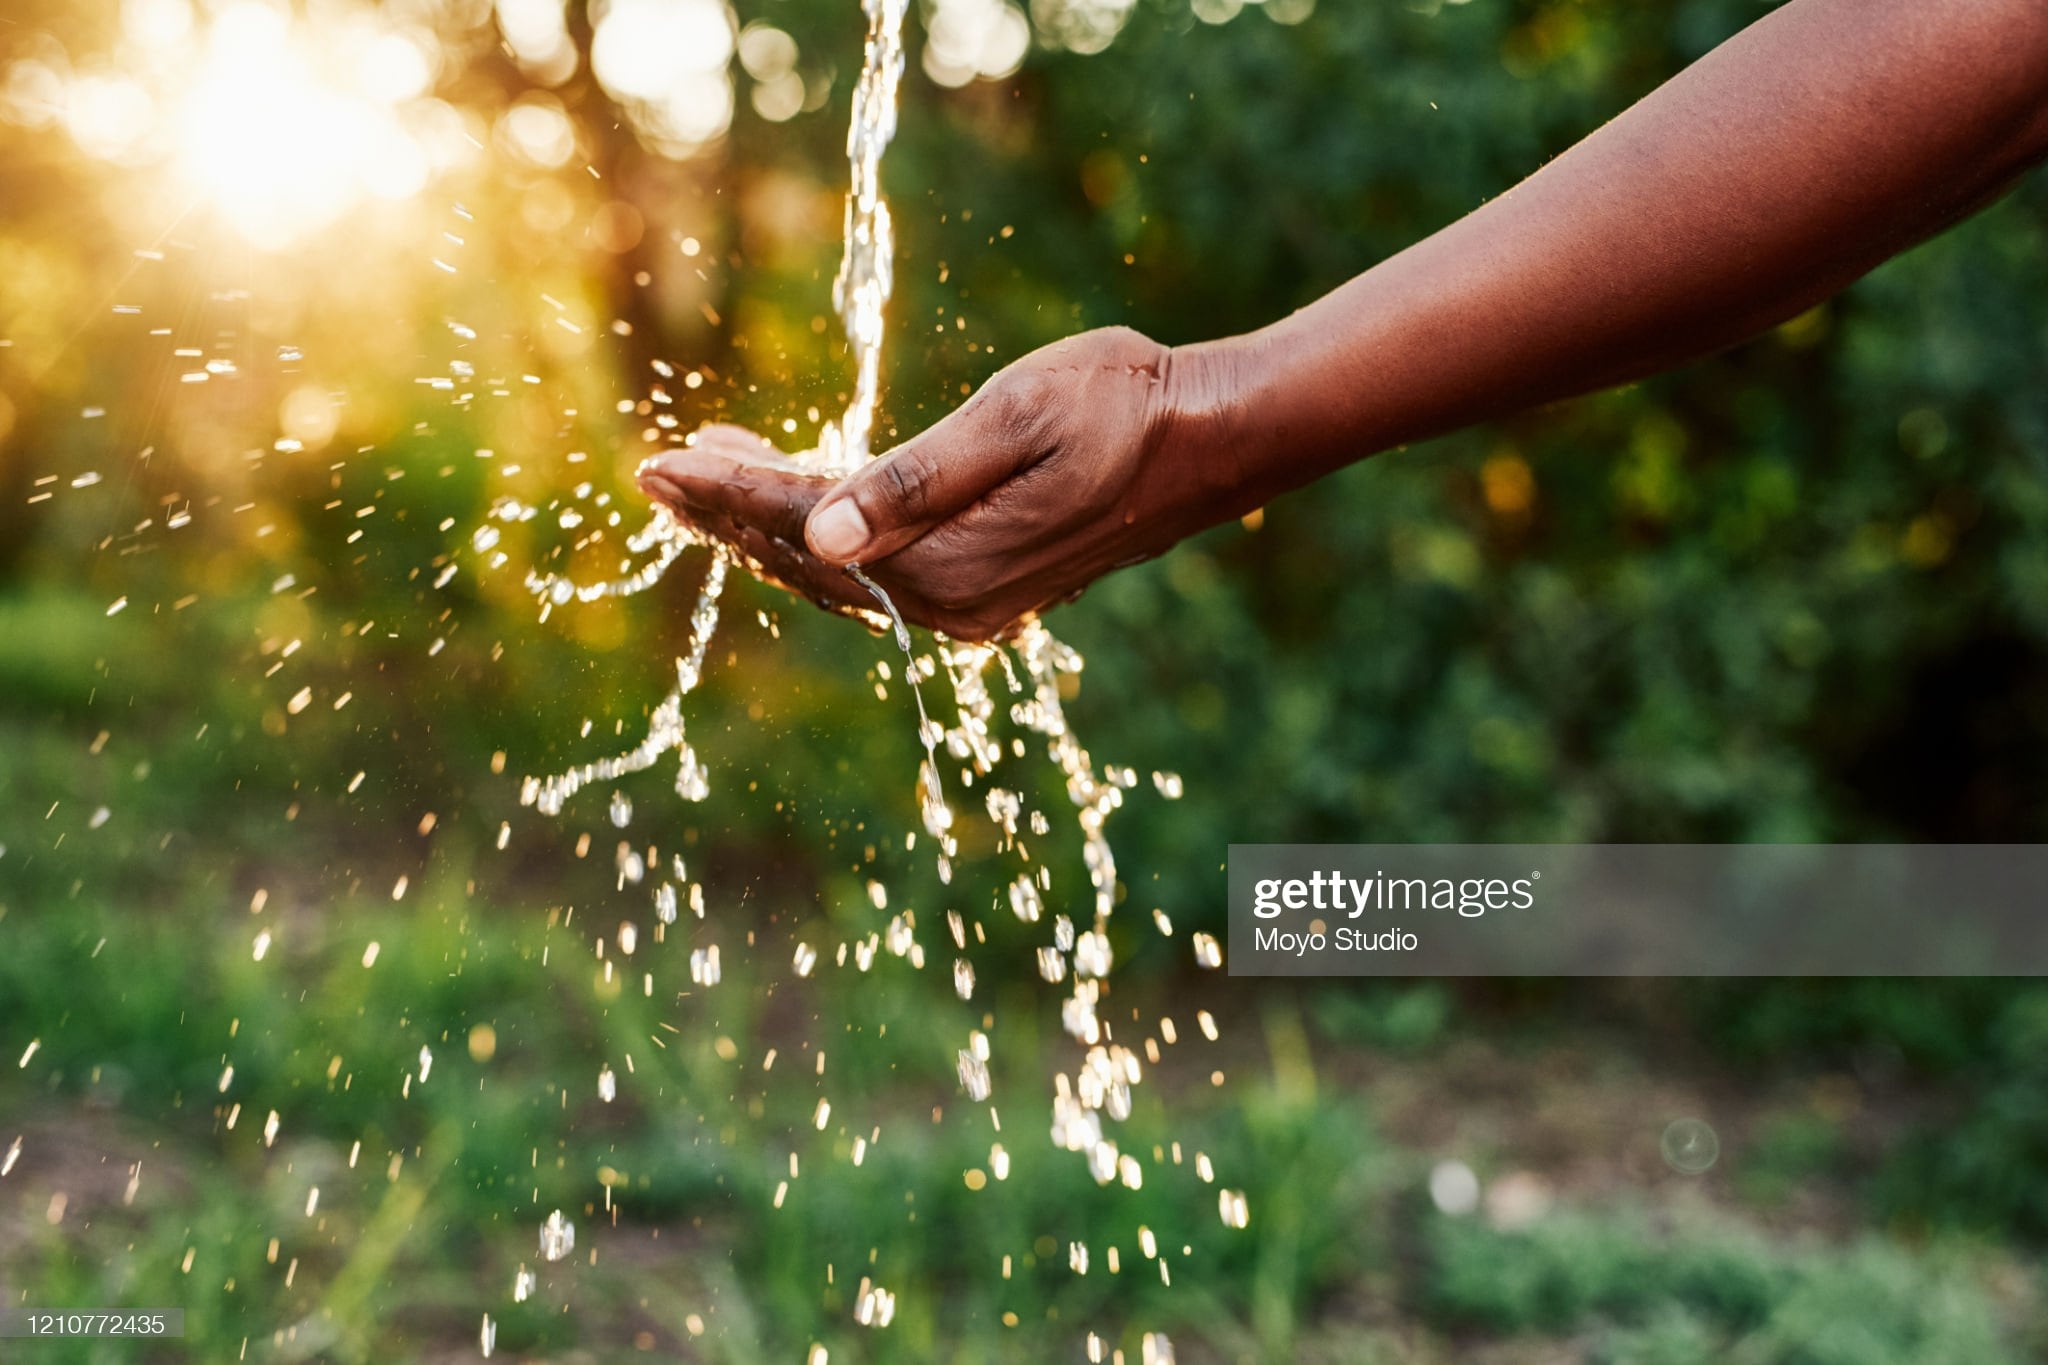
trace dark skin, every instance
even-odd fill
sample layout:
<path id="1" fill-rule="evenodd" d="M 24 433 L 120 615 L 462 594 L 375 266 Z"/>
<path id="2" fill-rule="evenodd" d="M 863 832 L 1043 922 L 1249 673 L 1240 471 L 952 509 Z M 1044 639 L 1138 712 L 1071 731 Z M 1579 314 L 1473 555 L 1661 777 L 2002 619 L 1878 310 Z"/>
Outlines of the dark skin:
<path id="1" fill-rule="evenodd" d="M 805 475 L 752 432 L 718 425 L 642 466 L 643 491 L 736 547 L 768 575 L 826 607 L 872 609 L 873 599 L 842 567 L 855 561 L 888 591 L 905 617 L 963 640 L 989 640 L 1094 581 L 1371 453 L 1671 368 L 1749 338 L 1824 300 L 1881 262 L 1971 214 L 2048 156 L 2048 4 L 2038 0 L 1791 0 L 1701 60 L 1516 188 L 1285 319 L 1242 337 L 1168 348 L 1124 327 L 1079 333 L 1009 364 L 956 411 L 842 482 Z"/>

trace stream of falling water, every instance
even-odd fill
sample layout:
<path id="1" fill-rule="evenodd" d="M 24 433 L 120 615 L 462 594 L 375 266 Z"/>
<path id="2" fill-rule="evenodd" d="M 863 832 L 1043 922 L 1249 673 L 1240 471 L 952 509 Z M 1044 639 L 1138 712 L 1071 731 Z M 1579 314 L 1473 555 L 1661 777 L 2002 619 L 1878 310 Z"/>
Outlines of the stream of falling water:
<path id="1" fill-rule="evenodd" d="M 1025 733 L 1037 736 L 1060 773 L 1077 819 L 1090 888 L 1080 929 L 1069 914 L 1053 914 L 1049 942 L 1035 949 L 1035 971 L 1049 984 L 1071 983 L 1061 1008 L 1062 1028 L 1084 1048 L 1078 1068 L 1054 1076 L 1050 1131 L 1055 1146 L 1080 1155 L 1098 1184 L 1142 1185 L 1145 1162 L 1121 1148 L 1104 1123 L 1127 1119 L 1144 1064 L 1097 1012 L 1114 964 L 1108 926 L 1118 898 L 1117 863 L 1104 827 L 1139 779 L 1133 769 L 1097 764 L 1067 722 L 1060 687 L 1083 667 L 1082 658 L 1033 618 L 1006 643 L 966 644 L 936 636 L 936 657 L 920 654 L 887 593 L 855 565 L 848 572 L 874 596 L 893 629 L 916 700 L 924 755 L 918 786 L 920 817 L 935 846 L 938 875 L 950 885 L 957 846 L 941 773 L 941 754 L 959 765 L 963 790 L 990 776 L 1003 757 L 1026 754 Z M 848 341 L 856 380 L 847 409 L 824 430 L 818 448 L 793 458 L 817 472 L 845 476 L 869 460 L 894 256 L 893 229 L 879 179 L 883 155 L 894 134 L 904 57 L 900 34 L 909 0 L 862 0 L 869 26 L 847 142 L 852 182 L 846 203 L 844 256 L 832 292 Z M 553 816 L 584 786 L 647 770 L 672 751 L 677 757 L 676 791 L 688 801 L 703 801 L 711 790 L 706 768 L 688 740 L 683 705 L 702 677 L 734 552 L 660 510 L 627 542 L 631 555 L 616 579 L 588 583 L 536 569 L 525 578 L 545 618 L 557 607 L 649 590 L 693 546 L 709 549 L 709 565 L 691 615 L 691 636 L 672 687 L 654 708 L 645 738 L 628 751 L 521 782 L 521 802 Z M 1024 924 L 1040 924 L 1054 884 L 1049 866 L 1032 860 L 1028 840 L 1049 834 L 1051 822 L 1020 793 L 989 785 L 983 803 L 1002 852 L 1017 857 L 1023 868 L 1008 885 L 1009 909 Z M 988 1038 L 977 1028 L 958 1052 L 959 1083 L 977 1104 L 992 1100 Z M 895 1309 L 891 1291 L 864 1280 L 854 1310 L 862 1326 L 886 1327 Z M 952 685 L 955 714 L 951 725 L 932 719 L 922 688 L 942 667 Z M 883 940 L 891 953 L 923 965 L 913 918 L 898 913 Z M 574 1247 L 574 1228 L 556 1211 L 541 1230 L 541 1255 L 557 1261 Z M 1242 1192 L 1221 1188 L 1217 1206 L 1226 1225 L 1244 1227 L 1248 1217 Z M 701 987 L 716 984 L 719 971 L 715 946 L 692 954 L 692 977 Z M 499 526 L 486 522 L 472 537 L 475 550 L 502 566 Z M 531 521 L 538 509 L 504 498 L 489 513 L 494 523 Z M 657 917 L 669 924 L 677 915 L 676 883 L 664 881 L 654 892 Z M 1010 741 L 1000 738 L 991 672 L 1009 695 Z M 1173 1347 L 1162 1333 L 1144 1337 L 1144 1360 L 1170 1363 Z M 963 1001 L 974 994 L 972 965 L 963 957 L 954 962 L 954 988 Z M 1199 933 L 1192 944 L 1199 966 L 1220 966 L 1220 946 Z M 947 912 L 953 946 L 965 951 L 968 928 L 957 911 Z M 1181 794 L 1177 775 L 1154 772 L 1153 785 L 1168 800 Z M 795 969 L 807 976 L 818 960 L 814 949 L 798 944 Z M 1085 1273 L 1089 1249 L 1077 1241 L 1068 1250 L 1076 1273 Z M 1217 1179 L 1208 1157 L 1195 1154 L 1195 1173 L 1206 1184 Z M 613 822 L 630 820 L 630 801 L 614 793 Z M 855 944 L 855 961 L 864 971 L 877 944 Z M 1165 1256 L 1148 1250 L 1163 1280 L 1171 1280 Z M 1105 1344 L 1091 1332 L 1088 1357 L 1100 1361 Z M 599 1081 L 605 1099 L 616 1082 L 608 1068 Z M 1164 911 L 1153 912 L 1160 933 L 1173 933 Z M 1212 1039 L 1216 1026 L 1205 1010 L 1198 1021 Z M 822 1099 L 815 1122 L 823 1129 L 830 1111 Z M 1172 1043 L 1173 1024 L 1162 1019 L 1160 1033 Z M 991 1165 L 1008 1166 L 997 1143 Z"/>

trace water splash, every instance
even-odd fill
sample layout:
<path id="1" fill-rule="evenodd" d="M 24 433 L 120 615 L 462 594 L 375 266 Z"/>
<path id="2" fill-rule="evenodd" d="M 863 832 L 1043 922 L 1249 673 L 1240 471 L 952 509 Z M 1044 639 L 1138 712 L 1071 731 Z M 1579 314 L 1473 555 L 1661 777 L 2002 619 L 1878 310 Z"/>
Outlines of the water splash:
<path id="1" fill-rule="evenodd" d="M 706 770 L 687 739 L 682 703 L 701 681 L 706 653 L 720 617 L 720 600 L 732 558 L 721 549 L 714 552 L 691 617 L 691 643 L 687 652 L 676 660 L 677 680 L 652 713 L 646 738 L 631 750 L 550 776 L 525 778 L 521 786 L 520 801 L 548 815 L 559 814 L 567 800 L 585 785 L 647 770 L 671 751 L 679 755 L 675 789 L 686 801 L 701 801 L 710 793 Z"/>
<path id="2" fill-rule="evenodd" d="M 575 1225 L 565 1218 L 559 1209 L 551 1212 L 542 1227 L 539 1239 L 539 1250 L 542 1257 L 549 1262 L 560 1261 L 573 1251 L 575 1244 Z"/>
<path id="3" fill-rule="evenodd" d="M 915 654 L 907 626 L 888 593 L 855 563 L 848 563 L 845 571 L 875 597 L 893 625 L 894 637 L 905 659 L 906 676 L 912 688 L 919 719 L 919 736 L 927 756 L 920 770 L 918 789 L 920 813 L 926 829 L 939 846 L 938 869 L 942 882 L 951 883 L 951 859 L 957 851 L 957 841 L 951 832 L 954 816 L 944 797 L 943 784 L 938 764 L 937 745 L 946 732 L 932 721 L 924 700 L 922 664 Z"/>
<path id="4" fill-rule="evenodd" d="M 905 62 L 900 33 L 909 0 L 862 0 L 869 23 L 862 71 L 854 91 L 847 146 L 852 182 L 845 210 L 845 251 L 833 288 L 833 299 L 845 328 L 855 368 L 854 392 L 841 421 L 826 430 L 814 463 L 823 472 L 845 475 L 858 469 L 869 458 L 875 405 L 878 399 L 886 306 L 893 291 L 894 242 L 892 221 L 880 185 L 881 160 L 896 131 L 899 86 Z"/>
<path id="5" fill-rule="evenodd" d="M 825 430 L 819 448 L 796 459 L 819 472 L 844 476 L 869 459 L 885 329 L 885 310 L 893 291 L 894 231 L 880 184 L 881 159 L 896 131 L 898 92 L 905 62 L 900 35 L 909 0 L 862 0 L 869 24 L 861 73 L 855 89 L 847 146 L 852 181 L 845 209 L 845 251 L 833 288 L 834 302 L 844 325 L 855 370 L 855 389 L 841 418 Z M 551 776 L 527 778 L 521 800 L 548 814 L 558 813 L 566 799 L 590 781 L 646 770 L 671 750 L 679 755 L 678 791 L 686 800 L 701 800 L 709 793 L 703 770 L 683 736 L 681 701 L 695 687 L 705 649 L 717 624 L 729 552 L 717 546 L 693 616 L 692 667 L 680 670 L 686 679 L 656 708 L 646 740 L 627 753 Z M 660 509 L 643 529 L 628 538 L 628 549 L 647 561 L 616 579 L 581 583 L 561 574 L 530 572 L 525 585 L 543 604 L 543 615 L 555 605 L 628 596 L 654 587 L 689 546 L 712 543 Z M 928 829 L 944 808 L 935 765 L 923 785 L 931 794 L 922 798 Z M 516 515 L 531 513 L 508 500 L 501 508 Z M 933 830 L 946 858 L 951 838 Z M 908 653 L 907 634 L 896 617 L 898 635 Z"/>
<path id="6" fill-rule="evenodd" d="M 1118 870 L 1105 825 L 1140 778 L 1133 769 L 1097 765 L 1069 724 L 1061 697 L 1083 669 L 1083 658 L 1032 617 L 1006 643 L 964 644 L 937 636 L 937 661 L 922 655 L 888 592 L 856 564 L 846 572 L 875 599 L 893 632 L 916 703 L 922 747 L 917 799 L 942 880 L 950 883 L 957 842 L 942 782 L 941 755 L 958 764 L 963 788 L 991 775 L 1002 760 L 1027 752 L 1022 734 L 1036 735 L 1061 775 L 1079 828 L 1090 891 L 1083 931 L 1065 914 L 1054 915 L 1051 943 L 1033 949 L 1039 977 L 1069 988 L 1060 1010 L 1063 1028 L 1085 1049 L 1078 1069 L 1053 1077 L 1051 1139 L 1056 1146 L 1082 1155 L 1098 1183 L 1142 1187 L 1145 1165 L 1108 1135 L 1104 1124 L 1128 1119 L 1143 1070 L 1138 1053 L 1112 1040 L 1097 1010 L 1115 961 L 1108 930 L 1118 893 Z M 900 34 L 909 0 L 862 0 L 869 28 L 847 142 L 851 182 L 845 210 L 845 249 L 832 297 L 845 329 L 856 378 L 846 410 L 823 430 L 818 448 L 791 458 L 807 470 L 840 477 L 858 470 L 870 459 L 888 306 L 893 288 L 893 227 L 879 181 L 883 156 L 896 130 L 898 91 L 905 61 Z M 645 740 L 621 754 L 522 782 L 521 802 L 552 816 L 585 785 L 644 771 L 670 752 L 678 754 L 677 792 L 693 802 L 709 794 L 704 766 L 687 741 L 682 707 L 701 679 L 734 553 L 658 508 L 647 525 L 627 539 L 628 558 L 615 579 L 582 583 L 558 573 L 529 572 L 524 583 L 546 616 L 557 606 L 626 596 L 652 588 L 693 545 L 712 551 L 674 686 L 653 711 Z M 1050 820 L 1012 791 L 989 789 L 985 805 L 1001 851 L 1016 855 L 1026 867 L 1008 887 L 1008 901 L 1020 922 L 1038 924 L 1054 884 L 1046 864 L 1031 861 L 1023 837 L 1049 834 Z M 986 1104 L 992 1092 L 988 1036 L 978 1028 L 958 1052 L 959 1084 L 970 1100 Z M 856 1299 L 855 1321 L 881 1328 L 894 1316 L 895 1295 L 864 1280 Z M 943 667 L 954 692 L 952 724 L 934 721 L 922 686 Z M 557 1211 L 542 1230 L 541 1254 L 553 1262 L 574 1248 L 574 1230 Z M 888 950 L 920 967 L 925 959 L 906 915 L 890 923 Z M 691 953 L 691 980 L 702 989 L 717 985 L 721 974 L 715 945 Z M 1218 1207 L 1223 1222 L 1241 1228 L 1248 1218 L 1242 1193 L 1225 1190 Z M 505 498 L 490 513 L 498 524 L 533 520 L 538 510 Z M 506 562 L 495 525 L 476 535 L 474 548 L 495 566 Z M 992 668 L 1010 699 L 1006 717 L 1015 732 L 1006 744 L 999 736 Z M 665 884 L 654 892 L 657 917 L 666 925 L 676 918 L 676 889 Z M 1172 1343 L 1157 1332 L 1143 1338 L 1144 1360 L 1171 1362 Z M 975 992 L 972 965 L 957 959 L 953 987 L 963 1001 Z M 1152 784 L 1165 800 L 1183 794 L 1179 775 L 1155 772 Z M 867 972 L 879 946 L 873 938 L 851 946 L 854 967 Z M 815 949 L 798 943 L 792 966 L 808 977 L 819 962 Z M 1220 947 L 1198 935 L 1195 954 L 1202 967 L 1219 965 Z M 822 1132 L 830 1121 L 831 1102 L 819 1097 L 812 1122 Z M 613 822 L 623 829 L 631 813 L 614 795 Z M 1200 1179 L 1214 1180 L 1207 1157 L 1197 1154 Z M 964 949 L 964 930 L 954 914 L 953 941 Z M 1155 911 L 1159 932 L 1171 934 L 1170 919 Z M 1160 1020 L 1160 1036 L 1173 1042 L 1172 1021 Z M 701 887 L 691 886 L 692 905 L 701 916 Z M 887 901 L 877 883 L 871 890 L 878 909 Z M 600 1083 L 611 1099 L 609 1067 Z M 1085 1247 L 1074 1269 L 1085 1274 Z M 856 1166 L 866 1141 L 855 1141 Z M 1205 1012 L 1204 1033 L 1216 1036 Z"/>

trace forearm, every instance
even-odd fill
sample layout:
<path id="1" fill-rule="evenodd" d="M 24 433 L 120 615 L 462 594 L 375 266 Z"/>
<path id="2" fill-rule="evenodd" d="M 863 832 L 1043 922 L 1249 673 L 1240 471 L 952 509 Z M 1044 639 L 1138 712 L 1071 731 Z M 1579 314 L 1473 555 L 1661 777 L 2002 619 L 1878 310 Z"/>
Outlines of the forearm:
<path id="1" fill-rule="evenodd" d="M 1794 0 L 1716 50 L 1511 192 L 1260 333 L 1174 352 L 1180 404 L 1219 485 L 1247 507 L 1376 450 L 1659 371 L 1732 344 L 1792 316 L 1983 203 L 2048 152 L 2048 5 L 2039 0 Z"/>

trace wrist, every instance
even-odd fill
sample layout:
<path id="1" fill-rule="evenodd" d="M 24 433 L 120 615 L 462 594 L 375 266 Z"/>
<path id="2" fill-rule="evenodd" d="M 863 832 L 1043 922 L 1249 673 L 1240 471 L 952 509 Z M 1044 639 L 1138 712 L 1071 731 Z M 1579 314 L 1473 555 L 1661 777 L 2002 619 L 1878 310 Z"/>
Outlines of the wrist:
<path id="1" fill-rule="evenodd" d="M 1166 362 L 1162 427 L 1155 449 L 1160 460 L 1175 476 L 1170 480 L 1209 521 L 1221 521 L 1250 511 L 1271 496 L 1276 469 L 1284 462 L 1284 428 L 1276 429 L 1261 411 L 1262 396 L 1270 391 L 1276 342 L 1262 332 L 1169 348 Z"/>

